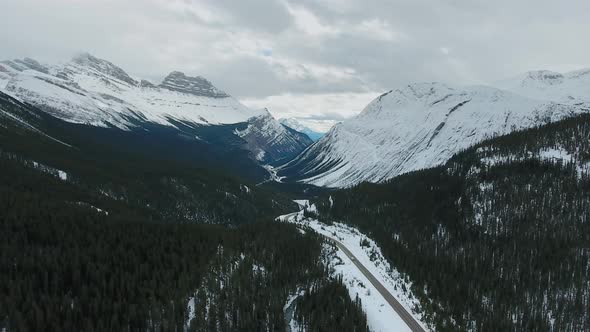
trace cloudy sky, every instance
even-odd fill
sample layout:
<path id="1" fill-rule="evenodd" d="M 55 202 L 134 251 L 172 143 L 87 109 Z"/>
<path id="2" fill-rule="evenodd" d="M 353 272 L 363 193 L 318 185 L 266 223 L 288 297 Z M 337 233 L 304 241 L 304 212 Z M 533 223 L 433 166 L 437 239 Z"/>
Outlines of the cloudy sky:
<path id="1" fill-rule="evenodd" d="M 371 100 L 383 92 L 410 82 L 441 81 L 453 84 L 484 84 L 535 69 L 566 71 L 590 66 L 590 44 L 587 39 L 590 32 L 590 1 L 584 0 L 341 0 L 0 0 L 0 58 L 8 59 L 28 56 L 46 62 L 65 61 L 75 54 L 86 51 L 115 63 L 135 76 L 157 81 L 173 70 L 207 77 L 216 85 L 252 107 L 267 107 L 278 117 L 294 117 L 317 129 L 326 129 L 331 124 L 358 113 Z"/>

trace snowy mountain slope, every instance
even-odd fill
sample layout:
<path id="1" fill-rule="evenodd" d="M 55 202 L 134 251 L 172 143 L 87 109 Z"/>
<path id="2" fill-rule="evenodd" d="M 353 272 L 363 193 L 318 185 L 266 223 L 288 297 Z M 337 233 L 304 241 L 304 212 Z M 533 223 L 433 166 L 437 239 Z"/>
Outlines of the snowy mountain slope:
<path id="1" fill-rule="evenodd" d="M 550 100 L 561 103 L 580 106 L 590 108 L 590 68 L 564 73 L 560 73 L 544 70 L 528 72 L 517 77 L 495 83 L 494 85 L 502 89 L 508 90 L 534 99 L 545 100 Z"/>
<path id="2" fill-rule="evenodd" d="M 251 109 L 243 105 L 239 101 L 213 86 L 209 81 L 201 77 L 189 77 L 178 71 L 172 72 L 159 85 L 143 80 L 135 80 L 122 69 L 111 63 L 88 54 L 81 54 L 62 66 L 44 66 L 31 59 L 0 62 L 0 89 L 16 98 L 27 102 L 58 118 L 68 122 L 99 127 L 113 127 L 125 130 L 130 130 L 143 127 L 148 123 L 173 127 L 182 132 L 177 123 L 184 123 L 194 128 L 233 124 L 250 123 L 262 130 L 254 131 L 240 144 L 247 148 L 252 147 L 251 151 L 253 158 L 262 152 L 268 154 L 269 158 L 259 158 L 265 162 L 283 158 L 280 151 L 287 151 L 289 157 L 303 150 L 311 141 L 287 130 L 276 130 L 271 133 L 280 136 L 272 137 L 263 129 L 283 127 L 265 111 Z M 259 143 L 255 147 L 251 142 L 255 140 Z"/>
<path id="3" fill-rule="evenodd" d="M 97 126 L 115 126 L 125 130 L 134 125 L 132 120 L 147 121 L 171 126 L 170 119 L 193 122 L 199 124 L 225 124 L 245 122 L 250 118 L 261 114 L 242 105 L 235 99 L 219 91 L 203 78 L 190 78 L 179 72 L 172 72 L 159 87 L 136 81 L 120 68 L 107 61 L 96 58 L 87 53 L 76 57 L 63 66 L 57 66 L 50 69 L 48 74 L 29 68 L 23 68 L 11 77 L 6 86 L 8 92 L 48 111 L 53 115 L 66 121 Z"/>
<path id="4" fill-rule="evenodd" d="M 483 86 L 455 88 L 439 83 L 422 83 L 409 85 L 382 95 L 369 104 L 359 115 L 332 128 L 328 134 L 291 161 L 280 168 L 278 175 L 294 181 L 329 187 L 347 187 L 363 181 L 380 182 L 400 174 L 441 164 L 448 160 L 452 155 L 490 137 L 506 134 L 519 129 L 532 127 L 587 111 L 581 107 L 531 99 L 510 92 Z"/>
<path id="5" fill-rule="evenodd" d="M 283 118 L 278 120 L 281 124 L 290 128 L 306 135 L 313 141 L 316 141 L 320 139 L 324 134 L 324 133 L 317 132 L 302 124 L 297 120 L 294 118 Z"/>
<path id="6" fill-rule="evenodd" d="M 253 151 L 257 160 L 267 162 L 293 157 L 313 143 L 311 139 L 304 134 L 288 128 L 284 126 L 274 119 L 267 109 L 263 109 L 264 114 L 250 119 L 248 127 L 242 131 L 237 130 L 236 133 L 246 141 L 248 145 L 248 150 Z"/>

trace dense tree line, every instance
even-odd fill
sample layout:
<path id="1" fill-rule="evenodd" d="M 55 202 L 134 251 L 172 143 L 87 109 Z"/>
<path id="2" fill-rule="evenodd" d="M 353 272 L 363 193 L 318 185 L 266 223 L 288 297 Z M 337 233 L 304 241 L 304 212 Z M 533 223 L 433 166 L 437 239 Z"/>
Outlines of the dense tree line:
<path id="1" fill-rule="evenodd" d="M 590 160 L 590 116 L 581 116 L 568 120 L 490 140 L 457 155 L 444 166 L 403 175 L 382 184 L 361 184 L 353 188 L 331 192 L 316 201 L 322 219 L 343 221 L 357 227 L 379 243 L 386 258 L 413 281 L 413 293 L 417 295 L 430 323 L 439 331 L 473 330 L 484 331 L 590 331 L 590 239 L 590 180 L 587 167 Z M 561 151 L 566 160 L 543 157 L 542 151 Z"/>
<path id="2" fill-rule="evenodd" d="M 307 290 L 301 298 L 297 300 L 295 316 L 301 331 L 334 331 L 369 332 L 366 315 L 362 311 L 361 303 L 358 297 L 353 302 L 350 298 L 347 290 L 341 279 L 334 279 L 322 284 L 316 284 L 311 288 Z"/>
<path id="3" fill-rule="evenodd" d="M 174 135 L 160 135 L 159 132 L 166 129 L 153 127 L 149 134 L 105 128 L 97 128 L 72 124 L 54 118 L 29 105 L 23 104 L 5 95 L 0 92 L 0 152 L 3 158 L 17 159 L 30 167 L 34 162 L 64 171 L 68 174 L 68 181 L 96 201 L 105 196 L 137 209 L 148 210 L 155 218 L 172 222 L 191 222 L 225 224 L 252 222 L 261 218 L 273 218 L 283 213 L 291 212 L 297 208 L 290 198 L 274 188 L 260 188 L 248 178 L 244 179 L 229 175 L 213 162 L 209 165 L 201 160 L 214 152 L 198 149 L 180 139 L 178 143 Z M 237 161 L 227 160 L 228 164 L 240 167 Z"/>
<path id="4" fill-rule="evenodd" d="M 254 331 L 264 330 L 283 331 L 285 327 L 283 310 L 288 294 L 299 287 L 329 282 L 328 272 L 321 262 L 322 240 L 312 232 L 302 234 L 293 226 L 272 221 L 249 223 L 236 227 L 164 222 L 146 219 L 145 214 L 115 200 L 109 206 L 112 212 L 108 215 L 87 205 L 71 204 L 71 198 L 84 198 L 76 186 L 35 170 L 22 167 L 16 160 L 0 160 L 0 283 L 0 326 L 12 331 L 80 330 L 139 330 Z M 360 307 L 336 306 L 328 309 L 331 317 L 350 315 L 363 316 Z M 310 312 L 301 316 L 314 321 Z"/>

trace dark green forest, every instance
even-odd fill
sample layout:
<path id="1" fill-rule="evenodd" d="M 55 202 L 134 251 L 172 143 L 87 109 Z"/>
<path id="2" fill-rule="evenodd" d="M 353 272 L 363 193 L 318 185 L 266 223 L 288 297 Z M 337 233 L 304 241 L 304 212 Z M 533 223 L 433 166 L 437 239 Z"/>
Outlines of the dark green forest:
<path id="1" fill-rule="evenodd" d="M 366 317 L 362 312 L 360 300 L 357 296 L 354 302 L 350 300 L 347 289 L 340 278 L 335 280 L 330 280 L 324 284 L 319 284 L 315 285 L 306 291 L 302 297 L 297 301 L 296 318 L 302 331 L 310 331 L 314 332 L 327 331 L 343 331 L 360 332 L 369 331 Z"/>
<path id="2" fill-rule="evenodd" d="M 32 167 L 34 163 L 67 173 L 69 183 L 77 187 L 79 192 L 85 192 L 86 203 L 99 207 L 98 202 L 108 197 L 135 209 L 144 210 L 154 218 L 171 222 L 190 222 L 224 224 L 253 222 L 260 218 L 273 218 L 283 213 L 294 211 L 297 207 L 288 196 L 273 189 L 260 188 L 252 178 L 231 176 L 214 162 L 196 162 L 182 155 L 192 154 L 190 149 L 184 152 L 171 155 L 157 153 L 166 147 L 151 146 L 149 141 L 144 142 L 147 146 L 140 147 L 142 140 L 150 135 L 143 133 L 127 132 L 112 128 L 95 128 L 67 123 L 52 117 L 29 105 L 24 104 L 0 93 L 0 151 L 3 159 L 20 160 L 23 166 Z M 240 167 L 243 159 L 239 155 L 227 163 Z M 172 146 L 183 143 L 182 138 L 176 138 L 180 143 L 164 135 Z M 197 150 L 193 153 L 206 159 L 208 151 Z"/>
<path id="3" fill-rule="evenodd" d="M 0 330 L 23 331 L 285 331 L 286 325 L 283 308 L 290 293 L 317 285 L 328 287 L 334 282 L 322 262 L 322 239 L 310 232 L 303 235 L 292 225 L 273 222 L 276 215 L 297 209 L 288 196 L 269 188 L 259 188 L 247 178 L 232 177 L 215 168 L 202 168 L 181 159 L 158 158 L 147 149 L 135 152 L 123 146 L 114 147 L 112 141 L 101 142 L 98 136 L 88 137 L 30 106 L 0 95 L 0 274 Z M 359 306 L 350 301 L 345 288 L 328 291 L 335 296 L 335 305 L 328 309 L 331 318 L 354 312 L 360 330 L 366 328 L 366 319 Z M 327 326 L 325 321 L 304 313 L 297 318 L 311 322 L 309 326 Z M 325 303 L 326 299 L 315 297 L 304 303 Z"/>
<path id="4" fill-rule="evenodd" d="M 443 166 L 399 176 L 383 184 L 361 184 L 355 187 L 326 194 L 316 201 L 321 219 L 337 220 L 356 226 L 378 243 L 387 259 L 413 282 L 412 290 L 419 298 L 430 324 L 438 331 L 590 331 L 590 178 L 587 171 L 590 160 L 590 116 L 585 115 L 548 125 L 493 139 L 460 153 Z M 573 162 L 538 157 L 551 150 L 557 150 L 572 156 Z"/>

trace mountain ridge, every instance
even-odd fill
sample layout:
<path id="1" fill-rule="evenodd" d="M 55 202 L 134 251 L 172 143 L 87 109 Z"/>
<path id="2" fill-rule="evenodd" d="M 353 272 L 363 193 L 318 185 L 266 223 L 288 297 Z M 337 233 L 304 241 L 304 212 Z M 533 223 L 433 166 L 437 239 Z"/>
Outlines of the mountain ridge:
<path id="1" fill-rule="evenodd" d="M 348 187 L 364 181 L 381 182 L 397 175 L 442 164 L 456 153 L 485 139 L 563 119 L 576 114 L 588 112 L 585 108 L 573 103 L 568 104 L 531 98 L 509 91 L 487 86 L 454 87 L 443 83 L 432 82 L 410 84 L 383 94 L 371 102 L 360 114 L 335 126 L 322 138 L 291 161 L 281 166 L 278 175 L 286 177 L 286 180 L 330 187 Z"/>
<path id="2" fill-rule="evenodd" d="M 106 60 L 101 59 L 84 52 L 63 65 L 45 66 L 34 60 L 1 62 L 4 69 L 0 74 L 0 90 L 20 100 L 31 104 L 51 115 L 67 122 L 94 127 L 115 128 L 126 131 L 139 129 L 148 130 L 151 124 L 164 125 L 177 130 L 179 135 L 185 135 L 182 128 L 185 124 L 194 129 L 201 128 L 206 131 L 208 126 L 247 126 L 263 128 L 282 128 L 278 121 L 265 111 L 250 109 L 231 96 L 218 89 L 209 81 L 201 76 L 189 77 L 179 71 L 172 72 L 157 85 L 147 81 L 134 79 L 121 68 Z M 287 130 L 276 130 L 272 132 L 279 137 L 269 137 L 260 130 L 253 130 L 249 140 L 238 142 L 241 138 L 235 130 L 237 141 L 232 143 L 251 151 L 251 158 L 260 163 L 267 163 L 294 156 L 312 143 L 306 138 Z M 256 158 L 262 151 L 267 158 Z M 199 135 L 194 135 L 192 139 L 198 139 Z M 251 144 L 255 139 L 258 144 Z M 280 155 L 283 150 L 286 154 Z"/>

